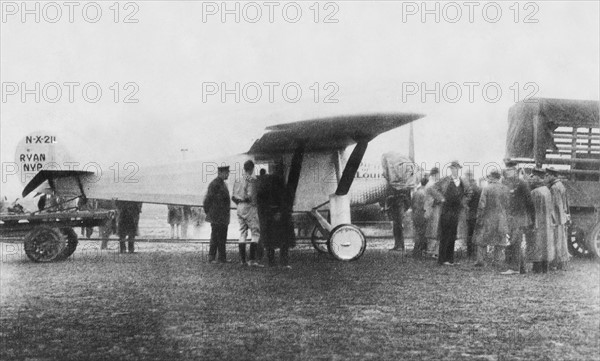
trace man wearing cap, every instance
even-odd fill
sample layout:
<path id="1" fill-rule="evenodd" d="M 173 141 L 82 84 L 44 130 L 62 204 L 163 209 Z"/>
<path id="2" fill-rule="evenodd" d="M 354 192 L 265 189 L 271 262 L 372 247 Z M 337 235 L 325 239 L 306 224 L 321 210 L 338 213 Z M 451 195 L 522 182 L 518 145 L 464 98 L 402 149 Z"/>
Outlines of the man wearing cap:
<path id="1" fill-rule="evenodd" d="M 502 183 L 509 189 L 508 224 L 509 228 L 510 244 L 506 249 L 506 262 L 510 267 L 504 274 L 522 273 L 526 272 L 523 240 L 527 230 L 531 226 L 534 211 L 529 186 L 524 180 L 519 177 L 517 166 L 517 162 L 513 161 L 509 159 L 505 159 L 505 167 Z"/>
<path id="2" fill-rule="evenodd" d="M 552 219 L 553 209 L 552 196 L 550 191 L 542 179 L 545 175 L 545 171 L 539 168 L 534 168 L 532 174 L 530 181 L 532 202 L 534 207 L 534 216 L 533 221 L 534 231 L 528 242 L 527 252 L 529 261 L 533 262 L 533 273 L 547 273 L 549 264 L 555 257 L 553 220 Z"/>
<path id="3" fill-rule="evenodd" d="M 475 266 L 483 266 L 486 252 L 488 246 L 494 246 L 494 262 L 500 262 L 502 253 L 505 247 L 509 245 L 507 238 L 509 232 L 507 210 L 509 203 L 509 189 L 499 181 L 501 177 L 499 170 L 492 170 L 487 177 L 488 185 L 482 191 L 477 210 L 477 219 L 474 240 L 477 247 L 477 261 Z"/>
<path id="4" fill-rule="evenodd" d="M 552 196 L 553 210 L 554 234 L 554 240 L 556 255 L 554 263 L 557 269 L 561 270 L 565 269 L 569 259 L 569 255 L 566 235 L 567 223 L 570 222 L 570 218 L 568 202 L 566 193 L 566 189 L 558 177 L 558 171 L 553 168 L 547 168 L 545 180 L 547 186 L 550 190 Z"/>
<path id="5" fill-rule="evenodd" d="M 438 242 L 439 236 L 439 219 L 441 211 L 441 202 L 437 201 L 435 191 L 434 193 L 433 188 L 440 179 L 439 169 L 437 167 L 433 167 L 430 172 L 429 176 L 429 180 L 425 188 L 426 197 L 425 200 L 425 206 L 426 228 L 425 235 L 427 239 L 427 253 L 432 255 L 433 257 L 437 257 L 438 248 L 439 246 Z"/>
<path id="6" fill-rule="evenodd" d="M 209 185 L 203 204 L 206 215 L 206 219 L 211 225 L 211 237 L 209 251 L 209 263 L 216 263 L 215 259 L 218 253 L 218 261 L 221 263 L 226 263 L 226 249 L 227 231 L 230 220 L 230 198 L 229 191 L 225 182 L 229 176 L 229 166 L 218 167 L 218 175 Z"/>
<path id="7" fill-rule="evenodd" d="M 260 237 L 260 230 L 258 213 L 257 208 L 257 181 L 254 175 L 254 170 L 255 166 L 253 160 L 247 160 L 244 164 L 244 174 L 241 179 L 236 179 L 233 189 L 232 201 L 237 205 L 237 214 L 240 227 L 239 248 L 240 258 L 241 264 L 246 264 L 246 243 L 248 230 L 251 231 L 252 242 L 250 246 L 250 256 L 247 264 L 250 266 L 261 266 L 257 261 L 257 249 Z"/>
<path id="8" fill-rule="evenodd" d="M 439 225 L 440 241 L 438 254 L 438 264 L 443 265 L 454 265 L 454 250 L 458 227 L 459 218 L 461 212 L 467 205 L 471 195 L 470 187 L 459 176 L 459 170 L 463 167 L 456 161 L 452 161 L 450 164 L 451 175 L 445 177 L 438 182 L 432 189 L 435 199 L 442 204 L 441 209 Z"/>

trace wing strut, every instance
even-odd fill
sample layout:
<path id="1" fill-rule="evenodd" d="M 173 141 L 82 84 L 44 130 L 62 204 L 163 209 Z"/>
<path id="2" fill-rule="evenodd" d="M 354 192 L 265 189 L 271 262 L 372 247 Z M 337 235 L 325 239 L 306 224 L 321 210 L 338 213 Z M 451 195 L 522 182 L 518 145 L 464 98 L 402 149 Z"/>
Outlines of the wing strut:
<path id="1" fill-rule="evenodd" d="M 345 167 L 341 178 L 338 184 L 335 194 L 339 196 L 346 195 L 348 192 L 351 186 L 364 155 L 368 145 L 368 141 L 359 141 L 353 150 Z"/>
<path id="2" fill-rule="evenodd" d="M 289 207 L 292 209 L 295 198 L 297 188 L 300 178 L 301 170 L 305 147 L 305 142 L 299 143 L 294 152 L 291 162 L 291 166 L 290 171 L 288 176 L 287 189 L 288 198 L 287 202 Z"/>

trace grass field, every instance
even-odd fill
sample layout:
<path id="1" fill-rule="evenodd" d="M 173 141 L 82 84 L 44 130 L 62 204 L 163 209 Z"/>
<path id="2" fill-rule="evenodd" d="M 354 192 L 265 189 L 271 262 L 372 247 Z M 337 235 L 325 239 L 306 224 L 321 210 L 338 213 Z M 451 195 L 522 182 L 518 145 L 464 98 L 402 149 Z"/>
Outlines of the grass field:
<path id="1" fill-rule="evenodd" d="M 494 268 L 475 269 L 468 261 L 454 267 L 439 267 L 431 260 L 421 261 L 384 250 L 385 242 L 376 250 L 372 246 L 358 262 L 342 263 L 320 256 L 304 245 L 291 252 L 292 269 L 270 268 L 247 268 L 238 264 L 214 265 L 206 263 L 206 247 L 198 244 L 139 244 L 137 254 L 120 256 L 113 250 L 99 254 L 98 244 L 83 241 L 72 259 L 61 263 L 36 264 L 27 260 L 14 245 L 2 244 L 0 316 L 0 360 L 139 360 L 144 359 L 167 360 L 306 360 L 597 360 L 600 356 L 600 265 L 590 260 L 574 260 L 568 271 L 539 275 L 500 276 Z M 229 258 L 236 259 L 235 248 L 230 247 Z"/>

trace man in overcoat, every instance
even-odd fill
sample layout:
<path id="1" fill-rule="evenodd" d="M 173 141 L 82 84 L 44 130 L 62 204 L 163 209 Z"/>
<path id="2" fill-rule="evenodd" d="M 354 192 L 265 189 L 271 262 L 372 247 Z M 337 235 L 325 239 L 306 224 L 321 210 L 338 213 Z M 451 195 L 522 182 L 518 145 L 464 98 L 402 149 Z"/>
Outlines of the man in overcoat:
<path id="1" fill-rule="evenodd" d="M 553 168 L 547 168 L 545 181 L 552 195 L 554 228 L 554 239 L 556 255 L 554 262 L 554 266 L 560 270 L 566 269 L 567 264 L 569 259 L 569 255 L 567 243 L 567 225 L 570 220 L 570 216 L 567 196 L 565 187 L 558 177 L 558 172 Z"/>
<path id="2" fill-rule="evenodd" d="M 439 245 L 439 221 L 441 210 L 441 202 L 436 199 L 436 194 L 434 190 L 434 187 L 440 180 L 439 168 L 433 167 L 430 172 L 429 176 L 429 180 L 425 188 L 426 197 L 425 202 L 426 230 L 425 234 L 428 244 L 427 249 L 427 253 L 437 258 L 437 254 Z"/>
<path id="3" fill-rule="evenodd" d="M 527 248 L 528 260 L 533 263 L 533 273 L 547 273 L 549 264 L 555 257 L 553 217 L 553 205 L 551 192 L 542 179 L 545 175 L 545 171 L 540 168 L 534 169 L 530 180 L 532 201 L 534 208 L 534 220 L 533 225 L 534 227 L 531 239 L 528 239 L 528 246 Z"/>
<path id="4" fill-rule="evenodd" d="M 226 263 L 226 248 L 227 232 L 230 221 L 230 206 L 231 204 L 229 190 L 225 182 L 228 178 L 230 173 L 229 166 L 218 167 L 218 175 L 209 185 L 203 204 L 206 215 L 206 219 L 211 225 L 211 237 L 209 249 L 209 262 L 216 263 L 215 259 L 218 253 L 218 262 L 222 263 Z"/>
<path id="5" fill-rule="evenodd" d="M 476 266 L 483 266 L 488 246 L 494 246 L 494 261 L 499 262 L 504 248 L 509 245 L 507 238 L 509 232 L 507 210 L 509 203 L 509 189 L 499 181 L 501 177 L 499 171 L 493 169 L 487 177 L 488 185 L 482 190 L 478 206 L 476 228 L 474 234 L 474 241 L 477 246 L 477 259 Z"/>
<path id="6" fill-rule="evenodd" d="M 414 233 L 414 240 L 413 257 L 419 258 L 423 256 L 427 249 L 427 240 L 425 235 L 426 229 L 425 206 L 426 193 L 425 188 L 429 180 L 428 176 L 424 176 L 421 180 L 421 184 L 414 193 L 412 197 L 412 217 Z"/>

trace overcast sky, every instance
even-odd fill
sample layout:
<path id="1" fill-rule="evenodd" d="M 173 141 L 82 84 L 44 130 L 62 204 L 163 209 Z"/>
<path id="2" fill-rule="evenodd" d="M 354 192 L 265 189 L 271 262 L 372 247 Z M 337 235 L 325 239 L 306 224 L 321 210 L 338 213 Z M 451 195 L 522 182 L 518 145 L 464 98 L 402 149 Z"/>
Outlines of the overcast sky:
<path id="1" fill-rule="evenodd" d="M 430 163 L 458 159 L 462 161 L 497 162 L 503 159 L 508 107 L 527 96 L 598 100 L 599 96 L 599 6 L 597 1 L 573 1 L 473 3 L 440 3 L 428 2 L 427 8 L 434 12 L 422 18 L 421 2 L 363 1 L 278 3 L 239 3 L 239 24 L 231 13 L 223 21 L 221 3 L 182 1 L 140 1 L 116 4 L 109 2 L 74 2 L 72 20 L 68 18 L 70 8 L 59 3 L 27 2 L 32 14 L 24 15 L 20 2 L 2 2 L 0 49 L 2 92 L 0 135 L 2 162 L 12 162 L 17 141 L 30 132 L 44 130 L 56 135 L 78 161 L 160 163 L 183 159 L 181 149 L 186 147 L 188 159 L 245 152 L 267 125 L 331 115 L 389 111 L 422 113 L 427 116 L 415 123 L 416 160 Z M 381 153 L 390 150 L 408 152 L 408 129 L 398 129 L 375 139 L 366 158 L 378 162 Z M 235 94 L 225 94 L 225 103 L 221 99 L 221 83 L 234 90 L 236 82 L 240 84 L 240 103 L 235 103 Z M 35 94 L 23 93 L 22 82 L 31 90 L 40 82 L 40 103 L 35 103 Z M 75 82 L 73 103 L 69 101 L 67 82 Z M 93 104 L 96 87 L 102 89 L 102 97 Z M 423 85 L 434 92 L 422 99 Z M 268 83 L 276 83 L 271 103 Z M 55 82 L 60 85 L 62 96 L 53 104 L 57 97 Z M 39 4 L 39 23 L 35 23 L 35 4 Z M 83 85 L 89 85 L 87 101 L 82 95 Z M 435 83 L 439 83 L 439 101 L 435 100 Z M 303 92 L 297 103 L 295 92 L 298 88 Z M 257 87 L 263 95 L 255 104 Z M 127 95 L 138 103 L 124 103 Z M 287 83 L 287 100 L 281 91 Z M 227 8 L 235 10 L 236 3 L 230 2 Z M 472 102 L 468 90 L 474 89 Z"/>

